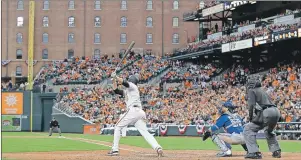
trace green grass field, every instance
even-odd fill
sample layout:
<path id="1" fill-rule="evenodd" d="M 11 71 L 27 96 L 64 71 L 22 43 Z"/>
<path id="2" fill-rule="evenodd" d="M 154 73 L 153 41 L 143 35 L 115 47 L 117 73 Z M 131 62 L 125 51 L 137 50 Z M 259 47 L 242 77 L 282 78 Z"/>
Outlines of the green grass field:
<path id="1" fill-rule="evenodd" d="M 105 146 L 101 146 L 96 144 L 92 144 L 88 142 L 84 142 L 76 140 L 61 138 L 55 138 L 59 136 L 55 133 L 52 138 L 48 138 L 46 133 L 15 132 L 2 132 L 2 152 L 5 153 L 28 152 L 39 152 L 62 151 L 66 151 L 105 150 L 109 150 L 110 148 Z M 217 150 L 217 147 L 212 143 L 210 139 L 204 142 L 198 137 L 158 137 L 156 138 L 165 150 Z M 121 138 L 120 144 L 126 144 L 126 145 L 139 147 L 146 148 L 150 148 L 146 141 L 141 136 L 131 137 Z M 71 134 L 63 134 L 64 137 L 69 138 L 81 138 L 109 142 L 113 142 L 113 136 L 95 135 Z M 279 141 L 283 152 L 301 152 L 301 141 Z M 266 142 L 262 140 L 258 141 L 261 151 L 268 152 L 268 148 Z M 239 151 L 243 151 L 241 146 L 233 146 L 233 150 Z"/>

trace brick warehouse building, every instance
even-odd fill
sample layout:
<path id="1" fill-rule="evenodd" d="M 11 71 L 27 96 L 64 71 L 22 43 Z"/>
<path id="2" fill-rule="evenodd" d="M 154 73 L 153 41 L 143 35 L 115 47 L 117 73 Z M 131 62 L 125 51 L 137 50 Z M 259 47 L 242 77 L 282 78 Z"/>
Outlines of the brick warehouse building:
<path id="1" fill-rule="evenodd" d="M 126 49 L 130 42 L 134 40 L 136 43 L 135 47 L 147 50 L 151 50 L 153 54 L 170 53 L 173 49 L 185 46 L 189 37 L 197 35 L 198 23 L 189 23 L 183 21 L 183 13 L 195 9 L 200 0 L 35 0 L 34 39 L 34 58 L 37 62 L 34 66 L 34 75 L 39 71 L 43 64 L 47 63 L 51 60 L 61 60 L 72 55 L 77 56 L 90 56 L 98 57 L 105 54 L 111 55 L 119 53 L 122 49 Z M 6 65 L 2 64 L 2 77 L 10 77 L 15 74 L 18 77 L 27 77 L 27 70 L 28 30 L 29 8 L 29 0 L 2 0 L 2 29 L 2 61 L 10 62 Z"/>

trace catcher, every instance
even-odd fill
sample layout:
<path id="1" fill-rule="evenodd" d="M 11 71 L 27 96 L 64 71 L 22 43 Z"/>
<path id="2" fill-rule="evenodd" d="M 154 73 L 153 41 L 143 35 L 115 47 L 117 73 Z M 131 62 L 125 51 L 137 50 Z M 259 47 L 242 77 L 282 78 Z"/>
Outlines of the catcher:
<path id="1" fill-rule="evenodd" d="M 203 137 L 203 141 L 204 141 L 209 137 L 211 137 L 213 142 L 214 143 L 220 148 L 221 152 L 217 153 L 216 157 L 230 157 L 232 156 L 231 145 L 229 144 L 236 145 L 242 145 L 245 151 L 248 151 L 245 142 L 243 135 L 243 122 L 241 118 L 237 115 L 234 115 L 234 106 L 230 106 L 223 104 L 223 106 L 218 108 L 220 116 L 217 120 L 215 125 L 211 126 L 204 134 Z M 221 128 L 225 129 L 225 133 L 220 133 L 216 132 Z"/>

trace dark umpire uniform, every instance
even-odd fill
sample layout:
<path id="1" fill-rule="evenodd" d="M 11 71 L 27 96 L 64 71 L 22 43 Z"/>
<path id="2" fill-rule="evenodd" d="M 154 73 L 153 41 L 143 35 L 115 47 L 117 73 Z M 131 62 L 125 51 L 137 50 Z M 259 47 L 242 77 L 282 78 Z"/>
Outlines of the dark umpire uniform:
<path id="1" fill-rule="evenodd" d="M 273 103 L 271 99 L 265 91 L 261 87 L 261 81 L 259 77 L 255 76 L 249 78 L 247 84 L 247 93 L 246 97 L 248 102 L 249 116 L 250 123 L 247 124 L 244 128 L 243 134 L 248 149 L 248 153 L 244 158 L 256 159 L 260 159 L 263 157 L 259 151 L 259 147 L 256 141 L 256 136 L 257 132 L 263 129 L 266 137 L 269 149 L 271 151 L 274 158 L 281 158 L 281 150 L 275 134 L 273 132 L 274 129 L 281 116 L 278 108 Z M 253 116 L 254 109 L 256 116 Z"/>
<path id="2" fill-rule="evenodd" d="M 50 125 L 49 136 L 51 136 L 54 129 L 55 129 L 59 132 L 59 136 L 61 136 L 61 132 L 59 122 L 53 117 L 52 121 L 50 121 Z"/>

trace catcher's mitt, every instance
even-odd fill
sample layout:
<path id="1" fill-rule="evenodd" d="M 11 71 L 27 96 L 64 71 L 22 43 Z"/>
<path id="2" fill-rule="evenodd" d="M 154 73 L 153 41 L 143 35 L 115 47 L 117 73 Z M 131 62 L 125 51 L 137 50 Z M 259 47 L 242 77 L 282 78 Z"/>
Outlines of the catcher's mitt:
<path id="1" fill-rule="evenodd" d="M 207 138 L 211 137 L 211 132 L 207 131 L 203 134 L 203 140 L 204 142 Z"/>

